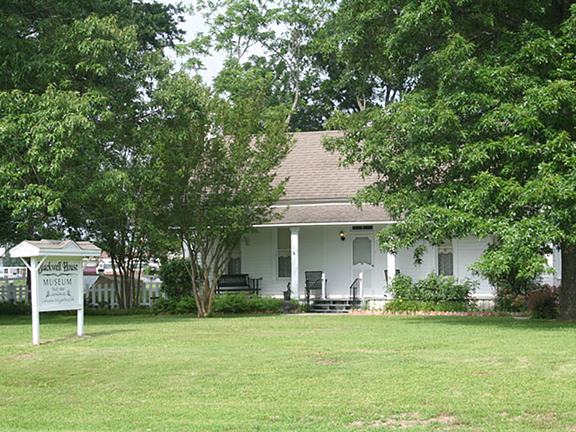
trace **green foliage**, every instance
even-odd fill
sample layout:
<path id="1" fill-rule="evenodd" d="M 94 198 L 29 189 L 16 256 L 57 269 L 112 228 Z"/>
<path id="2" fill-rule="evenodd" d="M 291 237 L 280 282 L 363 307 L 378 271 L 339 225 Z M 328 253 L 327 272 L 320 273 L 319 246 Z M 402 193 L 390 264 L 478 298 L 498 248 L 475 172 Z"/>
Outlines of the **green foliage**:
<path id="1" fill-rule="evenodd" d="M 419 241 L 438 246 L 445 238 L 490 238 L 491 247 L 476 266 L 476 271 L 499 283 L 504 281 L 517 287 L 549 270 L 543 255 L 550 252 L 550 245 L 561 245 L 564 264 L 576 260 L 576 213 L 572 210 L 576 197 L 576 66 L 576 6 L 570 2 L 552 2 L 540 0 L 501 1 L 443 0 L 398 2 L 390 0 L 363 2 L 343 1 L 337 12 L 349 28 L 348 51 L 365 60 L 358 63 L 365 73 L 402 92 L 399 100 L 383 109 L 370 109 L 360 115 L 335 117 L 331 127 L 345 130 L 345 138 L 332 140 L 327 146 L 342 152 L 346 163 L 362 163 L 362 172 L 380 179 L 358 194 L 357 202 L 382 205 L 392 217 L 404 223 L 387 225 L 378 238 L 385 250 L 415 247 L 415 260 L 420 259 L 425 248 L 417 247 Z M 568 282 L 561 294 L 562 317 L 576 319 L 576 283 Z"/>
<path id="2" fill-rule="evenodd" d="M 281 300 L 268 297 L 259 297 L 242 293 L 235 294 L 226 294 L 215 296 L 212 311 L 214 313 L 225 314 L 262 313 L 282 313 Z M 179 299 L 171 298 L 158 300 L 153 307 L 153 312 L 157 314 L 197 314 L 198 310 L 193 296 L 184 296 Z"/>
<path id="3" fill-rule="evenodd" d="M 388 291 L 398 298 L 409 299 L 419 299 L 419 295 L 415 295 L 414 291 L 415 287 L 413 279 L 409 275 L 403 274 L 399 274 L 395 276 L 391 285 L 388 289 Z"/>
<path id="4" fill-rule="evenodd" d="M 253 226 L 269 220 L 278 213 L 271 206 L 283 195 L 285 180 L 277 181 L 275 171 L 289 150 L 290 140 L 283 117 L 263 118 L 258 94 L 232 103 L 211 95 L 208 89 L 197 80 L 180 73 L 158 83 L 151 106 L 163 115 L 151 119 L 142 127 L 153 174 L 148 184 L 152 191 L 155 222 L 173 242 L 186 249 L 191 272 L 190 285 L 198 306 L 198 316 L 210 316 L 216 284 L 226 267 L 232 252 L 246 234 L 254 230 Z"/>
<path id="5" fill-rule="evenodd" d="M 158 314 L 196 314 L 198 310 L 194 296 L 186 295 L 179 298 L 176 297 L 172 298 L 161 298 L 155 302 L 152 308 L 153 313 Z"/>
<path id="6" fill-rule="evenodd" d="M 549 286 L 545 286 L 541 289 L 533 292 L 528 296 L 528 309 L 534 318 L 543 319 L 553 319 L 557 318 L 559 314 L 558 303 L 558 292 Z"/>
<path id="7" fill-rule="evenodd" d="M 162 49 L 176 42 L 182 33 L 177 27 L 179 7 L 150 2 L 126 0 L 81 2 L 8 0 L 1 5 L 0 24 L 3 36 L 0 42 L 0 53 L 5 71 L 0 78 L 0 140 L 3 146 L 0 156 L 0 239 L 16 243 L 25 238 L 89 238 L 108 253 L 116 270 L 119 302 L 122 308 L 137 307 L 139 263 L 154 250 L 162 249 L 164 239 L 150 222 L 152 209 L 148 200 L 149 155 L 142 152 L 141 121 L 151 115 L 148 102 L 155 83 L 167 74 L 171 64 L 164 61 Z"/>
<path id="8" fill-rule="evenodd" d="M 525 293 L 521 293 L 508 287 L 501 286 L 496 289 L 495 306 L 497 310 L 509 312 L 522 312 L 526 311 L 527 307 L 527 298 L 530 291 L 528 291 Z"/>
<path id="9" fill-rule="evenodd" d="M 0 315 L 31 315 L 31 304 L 26 302 L 20 302 L 9 301 L 5 302 L 0 302 Z"/>
<path id="10" fill-rule="evenodd" d="M 226 294 L 215 297 L 213 312 L 218 313 L 229 313 L 233 314 L 255 312 L 260 312 L 277 313 L 282 311 L 281 303 L 284 300 L 267 297 L 247 296 L 246 294 L 239 293 L 235 294 Z"/>
<path id="11" fill-rule="evenodd" d="M 90 316 L 116 316 L 139 315 L 148 315 L 154 313 L 152 308 L 148 307 L 141 306 L 128 309 L 115 308 L 113 309 L 106 307 L 93 307 L 89 306 L 85 308 L 85 315 Z"/>
<path id="12" fill-rule="evenodd" d="M 414 282 L 410 276 L 401 274 L 396 276 L 389 290 L 394 295 L 395 299 L 410 300 L 414 300 L 425 303 L 429 302 L 434 303 L 457 303 L 468 304 L 471 300 L 471 296 L 477 288 L 478 282 L 467 279 L 463 281 L 459 281 L 453 277 L 438 275 L 431 273 L 424 279 Z"/>
<path id="13" fill-rule="evenodd" d="M 0 53 L 5 71 L 0 78 L 0 137 L 3 147 L 0 157 L 0 239 L 16 243 L 24 238 L 59 237 L 65 232 L 70 235 L 77 229 L 86 235 L 86 223 L 102 215 L 79 212 L 85 204 L 103 201 L 105 194 L 84 193 L 85 186 L 95 184 L 107 170 L 126 157 L 129 138 L 135 128 L 144 92 L 165 68 L 160 66 L 161 48 L 172 44 L 180 35 L 173 14 L 181 12 L 180 8 L 155 3 L 135 2 L 130 0 L 81 2 L 72 6 L 62 1 L 7 1 L 1 6 L 0 25 L 3 36 L 0 42 Z"/>
<path id="14" fill-rule="evenodd" d="M 396 298 L 386 304 L 385 310 L 391 312 L 438 312 L 465 312 L 469 311 L 473 308 L 469 302 L 443 301 L 438 302 L 430 301 L 405 300 L 401 298 Z"/>
<path id="15" fill-rule="evenodd" d="M 161 266 L 159 271 L 159 275 L 162 280 L 162 285 L 161 289 L 169 298 L 178 299 L 184 296 L 189 296 L 192 290 L 190 278 L 187 270 L 185 260 L 181 258 L 175 258 L 168 261 Z"/>
<path id="16" fill-rule="evenodd" d="M 112 309 L 109 304 L 102 303 L 97 307 L 85 304 L 84 311 L 85 315 L 90 316 L 113 316 L 136 315 L 144 315 L 154 313 L 156 309 L 142 306 L 130 309 L 126 309 L 116 308 Z M 26 302 L 19 302 L 9 301 L 7 302 L 0 302 L 0 315 L 21 315 L 30 316 L 31 312 L 31 304 Z M 53 314 L 75 315 L 77 311 L 57 311 Z"/>
<path id="17" fill-rule="evenodd" d="M 226 57 L 223 68 L 214 80 L 214 90 L 234 102 L 242 99 L 256 89 L 264 95 L 261 108 L 264 116 L 282 111 L 291 131 L 324 129 L 324 124 L 334 108 L 335 95 L 322 86 L 324 79 L 320 70 L 315 64 L 317 49 L 314 37 L 329 15 L 332 2 L 324 0 L 282 0 L 278 1 L 262 0 L 207 0 L 199 2 L 199 9 L 203 11 L 209 31 L 209 43 L 202 34 L 191 47 L 192 54 L 203 51 L 196 42 L 204 40 L 205 46 L 212 45 L 214 49 L 225 53 Z M 192 67 L 197 67 L 198 61 L 192 57 Z"/>

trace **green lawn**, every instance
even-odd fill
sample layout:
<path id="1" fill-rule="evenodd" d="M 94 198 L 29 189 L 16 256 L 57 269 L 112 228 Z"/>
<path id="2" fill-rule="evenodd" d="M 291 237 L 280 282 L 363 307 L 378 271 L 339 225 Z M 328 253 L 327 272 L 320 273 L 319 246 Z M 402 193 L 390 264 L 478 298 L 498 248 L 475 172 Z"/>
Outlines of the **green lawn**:
<path id="1" fill-rule="evenodd" d="M 576 324 L 483 317 L 297 316 L 245 316 L 200 320 L 189 317 L 154 317 L 150 316 L 86 317 L 85 329 L 90 338 L 75 338 L 75 316 L 41 315 L 41 347 L 32 347 L 30 318 L 0 316 L 0 430 L 66 430 L 189 431 L 251 430 L 272 431 L 313 430 L 323 431 L 400 430 L 576 430 Z"/>

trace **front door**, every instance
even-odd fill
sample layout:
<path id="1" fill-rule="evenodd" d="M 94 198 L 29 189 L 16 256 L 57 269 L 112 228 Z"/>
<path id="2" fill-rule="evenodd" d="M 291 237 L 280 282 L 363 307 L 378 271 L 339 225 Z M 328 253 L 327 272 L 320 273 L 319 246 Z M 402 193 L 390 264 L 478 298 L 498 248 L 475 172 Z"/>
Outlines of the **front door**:
<path id="1" fill-rule="evenodd" d="M 369 235 L 363 234 L 354 236 L 351 240 L 352 248 L 352 267 L 353 271 L 351 284 L 363 272 L 363 294 L 369 293 L 373 292 L 374 269 L 373 236 Z"/>

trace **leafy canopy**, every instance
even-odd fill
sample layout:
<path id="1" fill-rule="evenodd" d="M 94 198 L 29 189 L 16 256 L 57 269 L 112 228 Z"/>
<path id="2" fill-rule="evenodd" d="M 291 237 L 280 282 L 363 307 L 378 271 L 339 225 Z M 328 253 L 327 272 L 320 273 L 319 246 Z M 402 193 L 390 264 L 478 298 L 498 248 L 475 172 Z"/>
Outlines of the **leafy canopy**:
<path id="1" fill-rule="evenodd" d="M 256 96 L 231 103 L 210 95 L 209 91 L 196 79 L 183 74 L 175 74 L 160 83 L 158 91 L 154 94 L 152 105 L 158 113 L 145 125 L 147 150 L 154 175 L 150 180 L 155 199 L 156 219 L 166 232 L 179 240 L 187 257 L 191 288 L 201 317 L 210 315 L 216 284 L 226 267 L 232 252 L 244 235 L 254 230 L 253 226 L 271 219 L 275 214 L 272 206 L 283 193 L 283 183 L 275 181 L 274 172 L 288 151 L 289 140 L 282 115 L 272 120 L 262 118 L 262 100 Z"/>
<path id="2" fill-rule="evenodd" d="M 564 262 L 575 259 L 576 231 L 576 147 L 575 98 L 576 6 L 567 1 L 511 0 L 498 1 L 441 0 L 417 1 L 362 1 L 363 13 L 351 14 L 361 6 L 357 1 L 343 1 L 340 12 L 354 20 L 354 44 L 359 52 L 375 54 L 364 59 L 365 72 L 389 82 L 391 75 L 404 96 L 400 101 L 384 109 L 373 109 L 353 117 L 337 116 L 332 125 L 346 130 L 345 138 L 328 146 L 341 151 L 347 162 L 362 162 L 364 174 L 377 174 L 379 180 L 359 194 L 358 201 L 381 204 L 402 223 L 387 227 L 379 236 L 382 248 L 390 250 L 418 245 L 421 240 L 438 245 L 446 238 L 461 238 L 470 235 L 494 238 L 493 244 L 476 266 L 478 271 L 500 282 L 513 273 L 513 280 L 524 283 L 548 269 L 542 254 L 551 251 L 551 245 L 562 245 Z M 565 317 L 576 318 L 576 295 L 570 300 L 564 299 Z M 576 292 L 576 284 L 564 268 L 563 275 L 564 293 Z M 423 251 L 423 247 L 416 247 L 417 258 Z"/>
<path id="3" fill-rule="evenodd" d="M 43 236 L 59 236 L 71 222 L 66 207 L 78 208 L 87 197 L 82 191 L 86 185 L 97 179 L 99 170 L 107 168 L 119 160 L 121 149 L 136 126 L 140 103 L 145 91 L 150 89 L 157 75 L 162 69 L 158 50 L 178 39 L 181 33 L 177 28 L 177 8 L 156 3 L 133 2 L 129 0 L 69 1 L 8 0 L 0 5 L 0 55 L 3 73 L 0 77 L 0 137 L 3 146 L 0 158 L 0 241 L 16 242 L 22 239 Z"/>

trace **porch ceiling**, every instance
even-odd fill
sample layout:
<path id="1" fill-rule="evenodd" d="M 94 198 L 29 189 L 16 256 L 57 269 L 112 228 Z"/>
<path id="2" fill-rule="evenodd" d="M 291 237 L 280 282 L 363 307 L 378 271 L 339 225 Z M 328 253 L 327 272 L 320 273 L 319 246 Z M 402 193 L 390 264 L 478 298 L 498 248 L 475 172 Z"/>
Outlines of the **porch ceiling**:
<path id="1" fill-rule="evenodd" d="M 362 210 L 351 204 L 316 204 L 312 205 L 296 205 L 279 208 L 284 218 L 278 218 L 260 226 L 282 225 L 291 226 L 304 225 L 341 224 L 345 225 L 371 223 L 387 223 L 394 222 L 382 208 L 369 205 L 365 205 Z"/>

